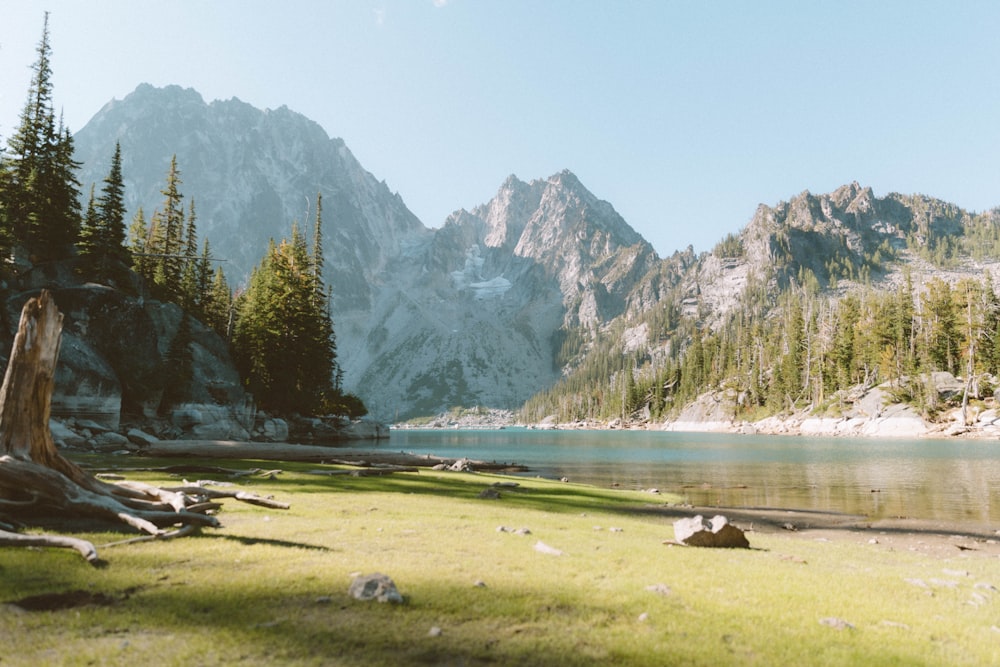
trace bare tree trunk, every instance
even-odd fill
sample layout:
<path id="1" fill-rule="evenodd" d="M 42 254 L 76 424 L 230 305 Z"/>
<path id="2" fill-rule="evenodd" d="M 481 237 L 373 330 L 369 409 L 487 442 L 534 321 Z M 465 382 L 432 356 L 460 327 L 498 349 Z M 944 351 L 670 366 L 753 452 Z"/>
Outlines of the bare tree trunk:
<path id="1" fill-rule="evenodd" d="M 3 383 L 0 387 L 0 454 L 35 463 L 58 471 L 86 488 L 91 488 L 91 477 L 60 455 L 54 444 L 49 426 L 55 372 L 61 341 L 62 317 L 48 291 L 43 291 L 39 297 L 30 299 L 24 306 Z"/>
<path id="2" fill-rule="evenodd" d="M 90 518 L 116 521 L 156 537 L 168 537 L 163 528 L 179 525 L 186 527 L 219 526 L 218 520 L 208 513 L 218 509 L 218 504 L 208 501 L 219 496 L 206 489 L 190 486 L 176 492 L 147 486 L 109 484 L 95 478 L 61 455 L 56 448 L 49 427 L 52 394 L 61 338 L 62 317 L 48 292 L 43 290 L 39 297 L 30 299 L 24 307 L 0 394 L 0 545 L 44 545 L 75 548 L 90 562 L 97 562 L 96 548 L 83 540 L 53 536 L 24 536 L 4 530 L 29 518 Z M 253 494 L 233 494 L 236 499 L 257 504 L 260 499 Z M 271 503 L 270 507 L 288 508 L 280 503 Z"/>

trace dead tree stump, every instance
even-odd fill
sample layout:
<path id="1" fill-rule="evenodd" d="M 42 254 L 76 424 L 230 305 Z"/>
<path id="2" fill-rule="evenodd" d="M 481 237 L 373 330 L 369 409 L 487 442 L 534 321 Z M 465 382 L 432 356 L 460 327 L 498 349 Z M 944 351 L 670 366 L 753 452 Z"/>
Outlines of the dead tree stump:
<path id="1" fill-rule="evenodd" d="M 73 537 L 24 535 L 11 531 L 40 518 L 90 518 L 116 521 L 158 538 L 187 534 L 203 526 L 219 527 L 219 523 L 213 514 L 220 507 L 213 499 L 229 497 L 274 508 L 288 508 L 285 504 L 248 493 L 225 494 L 198 487 L 169 490 L 136 483 L 110 484 L 97 479 L 61 455 L 55 446 L 49 427 L 53 386 L 61 339 L 62 316 L 48 291 L 43 290 L 38 297 L 30 299 L 23 308 L 12 351 L 0 393 L 0 545 L 42 545 L 74 548 L 90 562 L 98 562 L 97 551 L 91 543 Z"/>

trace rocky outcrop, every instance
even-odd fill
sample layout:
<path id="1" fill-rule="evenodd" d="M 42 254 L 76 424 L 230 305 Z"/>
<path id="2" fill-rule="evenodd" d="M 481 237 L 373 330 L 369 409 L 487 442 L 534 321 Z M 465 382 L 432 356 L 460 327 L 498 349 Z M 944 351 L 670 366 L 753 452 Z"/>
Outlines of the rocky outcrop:
<path id="1" fill-rule="evenodd" d="M 166 371 L 166 355 L 177 332 L 182 314 L 176 305 L 130 296 L 122 291 L 91 284 L 66 284 L 52 288 L 53 297 L 63 316 L 63 335 L 52 403 L 52 416 L 63 419 L 88 420 L 111 430 L 118 429 L 123 420 L 154 419 L 168 413 L 172 406 L 164 399 L 169 375 Z M 173 388 L 190 403 L 219 407 L 239 405 L 246 400 L 226 343 L 208 328 L 189 318 L 190 332 L 191 376 L 185 386 Z M 12 315 L 35 291 L 18 293 L 8 298 L 6 305 L 8 323 Z"/>

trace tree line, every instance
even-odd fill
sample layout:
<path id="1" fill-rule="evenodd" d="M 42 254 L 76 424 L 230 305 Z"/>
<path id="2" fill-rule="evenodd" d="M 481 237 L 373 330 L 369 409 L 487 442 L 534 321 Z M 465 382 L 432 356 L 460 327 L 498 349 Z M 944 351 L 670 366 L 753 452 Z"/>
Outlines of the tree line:
<path id="1" fill-rule="evenodd" d="M 906 270 L 898 285 L 886 291 L 864 285 L 838 298 L 798 286 L 781 292 L 774 307 L 753 307 L 754 299 L 747 299 L 713 330 L 701 327 L 695 318 L 680 317 L 676 305 L 662 304 L 648 322 L 660 322 L 650 330 L 659 353 L 646 351 L 622 355 L 615 345 L 617 331 L 611 330 L 598 339 L 584 364 L 556 387 L 533 398 L 523 408 L 528 421 L 553 414 L 563 421 L 645 417 L 660 419 L 673 415 L 705 391 L 732 390 L 737 397 L 733 420 L 750 420 L 807 408 L 837 415 L 855 390 L 882 385 L 899 401 L 910 403 L 930 418 L 940 407 L 929 374 L 943 370 L 963 379 L 962 407 L 993 392 L 1000 377 L 1000 297 L 989 273 L 980 278 L 967 277 L 951 283 L 936 277 L 917 288 Z"/>
<path id="2" fill-rule="evenodd" d="M 20 273 L 47 261 L 70 264 L 81 279 L 174 303 L 230 341 L 240 375 L 260 406 L 279 413 L 364 415 L 366 409 L 358 398 L 343 392 L 330 305 L 330 290 L 323 282 L 322 205 L 318 195 L 312 250 L 295 227 L 291 238 L 270 245 L 246 288 L 234 294 L 213 256 L 207 239 L 199 244 L 195 201 L 184 202 L 180 169 L 175 155 L 166 174 L 162 203 L 148 220 L 140 207 L 127 229 L 121 144 L 115 146 L 107 176 L 99 187 L 92 185 L 84 208 L 72 135 L 54 112 L 49 15 L 46 11 L 26 102 L 16 129 L 0 152 L 0 278 L 3 291 L 8 293 Z M 191 330 L 187 317 L 183 317 L 168 354 L 168 388 L 182 386 L 191 362 Z"/>

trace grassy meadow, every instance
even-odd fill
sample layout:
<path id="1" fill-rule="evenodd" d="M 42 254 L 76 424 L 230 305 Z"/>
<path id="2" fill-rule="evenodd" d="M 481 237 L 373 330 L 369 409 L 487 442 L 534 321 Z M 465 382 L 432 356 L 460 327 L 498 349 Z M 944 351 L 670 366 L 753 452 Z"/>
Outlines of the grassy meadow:
<path id="1" fill-rule="evenodd" d="M 1000 559 L 983 551 L 959 551 L 947 559 L 870 543 L 866 534 L 820 541 L 806 534 L 748 532 L 751 550 L 713 550 L 673 546 L 671 521 L 650 511 L 677 498 L 519 477 L 517 488 L 499 487 L 501 498 L 484 500 L 478 494 L 505 476 L 426 471 L 378 477 L 324 476 L 309 473 L 338 466 L 226 460 L 224 467 L 280 469 L 280 475 L 236 479 L 238 486 L 291 503 L 290 510 L 271 510 L 227 500 L 219 516 L 225 527 L 182 539 L 102 547 L 123 538 L 120 533 L 79 533 L 95 542 L 106 565 L 95 569 L 69 550 L 0 548 L 0 665 L 276 665 L 999 665 L 1000 661 Z M 400 605 L 356 601 L 347 594 L 352 574 L 378 572 L 391 576 L 406 600 Z M 91 595 L 92 604 L 28 612 L 10 603 L 40 595 L 77 591 Z M 125 477 L 169 486 L 180 478 L 159 472 L 125 472 Z M 125 466 L 158 466 L 169 462 L 130 458 L 118 461 Z M 187 474 L 185 478 L 233 481 L 220 474 Z M 555 555 L 535 549 L 538 541 L 563 553 Z"/>

